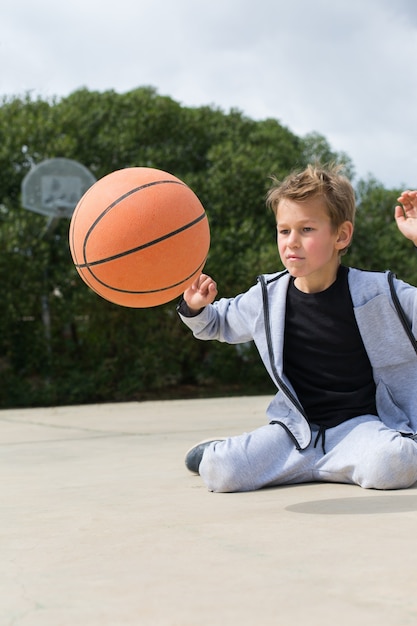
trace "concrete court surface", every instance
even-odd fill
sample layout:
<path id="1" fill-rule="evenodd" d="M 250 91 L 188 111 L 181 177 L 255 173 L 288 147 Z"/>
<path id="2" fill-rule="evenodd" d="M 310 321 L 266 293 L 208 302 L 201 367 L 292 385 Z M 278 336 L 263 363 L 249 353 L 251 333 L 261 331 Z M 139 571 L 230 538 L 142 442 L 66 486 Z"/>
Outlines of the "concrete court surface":
<path id="1" fill-rule="evenodd" d="M 244 432 L 264 423 L 268 397 L 168 401 L 0 411 L 1 496 L 0 501 L 0 626 L 282 626 L 303 624 L 333 626 L 409 626 L 417 624 L 417 487 L 393 492 L 366 491 L 352 485 L 308 484 L 237 494 L 214 494 L 207 491 L 199 477 L 186 472 L 183 462 L 185 450 L 203 438 Z"/>

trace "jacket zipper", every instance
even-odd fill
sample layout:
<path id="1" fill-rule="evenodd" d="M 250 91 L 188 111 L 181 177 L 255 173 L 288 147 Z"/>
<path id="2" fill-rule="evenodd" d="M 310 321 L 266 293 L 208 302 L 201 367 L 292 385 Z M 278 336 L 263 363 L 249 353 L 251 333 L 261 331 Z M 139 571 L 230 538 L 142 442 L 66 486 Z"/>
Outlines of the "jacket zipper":
<path id="1" fill-rule="evenodd" d="M 272 370 L 279 388 L 286 396 L 304 417 L 308 422 L 308 419 L 302 406 L 300 403 L 279 375 L 276 369 L 273 349 L 271 329 L 267 288 L 263 275 L 259 277 L 261 283 L 263 303 L 264 313 L 264 322 L 267 342 L 268 352 Z M 301 449 L 296 439 L 284 424 L 277 421 L 272 422 L 282 425 L 285 428 L 296 444 L 298 449 Z"/>
<path id="2" fill-rule="evenodd" d="M 401 305 L 393 283 L 395 276 L 390 270 L 388 273 L 388 281 L 390 289 L 393 302 L 397 312 L 398 316 L 407 335 L 416 353 L 417 353 L 417 342 L 411 330 L 405 315 L 405 313 Z"/>

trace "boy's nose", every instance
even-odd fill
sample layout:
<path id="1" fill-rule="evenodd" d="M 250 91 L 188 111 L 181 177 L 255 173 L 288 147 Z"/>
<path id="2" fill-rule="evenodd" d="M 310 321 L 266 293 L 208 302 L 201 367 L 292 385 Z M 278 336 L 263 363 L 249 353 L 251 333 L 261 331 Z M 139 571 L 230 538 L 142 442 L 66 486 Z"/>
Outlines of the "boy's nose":
<path id="1" fill-rule="evenodd" d="M 297 234 L 297 233 L 292 232 L 289 236 L 287 242 L 289 247 L 293 248 L 294 247 L 298 247 L 299 245 L 299 238 Z"/>

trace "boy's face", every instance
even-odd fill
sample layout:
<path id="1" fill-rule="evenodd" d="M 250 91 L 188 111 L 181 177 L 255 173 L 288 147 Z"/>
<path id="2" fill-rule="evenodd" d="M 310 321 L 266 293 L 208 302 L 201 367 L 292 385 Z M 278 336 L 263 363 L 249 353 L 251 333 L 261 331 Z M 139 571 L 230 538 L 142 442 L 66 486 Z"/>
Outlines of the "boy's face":
<path id="1" fill-rule="evenodd" d="M 332 227 L 330 219 L 322 199 L 318 197 L 314 197 L 304 202 L 298 202 L 288 199 L 281 200 L 278 206 L 277 215 L 277 242 L 279 252 L 282 262 L 292 276 L 296 277 L 295 284 L 301 291 L 310 292 L 316 292 L 324 290 L 334 282 L 340 262 L 339 253 L 350 241 L 352 235 L 353 227 L 350 222 L 346 222 L 336 230 Z"/>

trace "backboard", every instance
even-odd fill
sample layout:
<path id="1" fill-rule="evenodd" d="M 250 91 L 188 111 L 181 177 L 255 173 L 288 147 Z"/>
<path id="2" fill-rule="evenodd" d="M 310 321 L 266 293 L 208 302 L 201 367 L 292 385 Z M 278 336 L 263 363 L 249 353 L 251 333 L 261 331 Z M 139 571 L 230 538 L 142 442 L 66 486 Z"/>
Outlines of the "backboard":
<path id="1" fill-rule="evenodd" d="M 65 158 L 56 158 L 43 161 L 31 169 L 22 181 L 22 204 L 24 208 L 53 218 L 65 217 L 70 218 L 78 202 L 84 194 L 97 180 L 86 167 L 76 161 Z"/>

